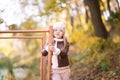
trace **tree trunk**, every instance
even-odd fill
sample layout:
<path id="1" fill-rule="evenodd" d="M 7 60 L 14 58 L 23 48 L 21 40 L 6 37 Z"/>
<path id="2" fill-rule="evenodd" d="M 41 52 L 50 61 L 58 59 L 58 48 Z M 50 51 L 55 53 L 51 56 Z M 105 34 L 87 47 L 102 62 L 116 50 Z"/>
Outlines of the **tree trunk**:
<path id="1" fill-rule="evenodd" d="M 110 13 L 111 11 L 110 6 L 109 2 L 110 4 L 110 0 L 107 0 L 107 7 L 109 11 Z"/>
<path id="2" fill-rule="evenodd" d="M 119 10 L 120 10 L 120 7 L 119 2 L 120 1 L 116 0 L 117 5 Z"/>
<path id="3" fill-rule="evenodd" d="M 106 39 L 108 37 L 108 33 L 105 27 L 101 18 L 101 14 L 99 4 L 99 0 L 84 0 L 85 3 L 89 8 L 91 15 L 91 17 L 94 29 L 95 33 L 96 36 Z"/>

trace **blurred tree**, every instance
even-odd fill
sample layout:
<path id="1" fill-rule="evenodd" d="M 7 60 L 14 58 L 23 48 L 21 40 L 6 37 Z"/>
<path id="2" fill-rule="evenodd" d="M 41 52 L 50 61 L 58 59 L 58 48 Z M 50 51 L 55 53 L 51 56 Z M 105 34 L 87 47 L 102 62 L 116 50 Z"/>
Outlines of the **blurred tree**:
<path id="1" fill-rule="evenodd" d="M 117 5 L 119 10 L 120 10 L 120 7 L 119 0 L 116 0 Z"/>
<path id="2" fill-rule="evenodd" d="M 101 18 L 101 14 L 100 9 L 99 0 L 84 0 L 85 6 L 86 4 L 89 8 L 91 15 L 92 22 L 94 27 L 95 35 L 99 37 L 107 39 L 106 38 L 108 37 L 108 33 L 105 27 Z"/>
<path id="3" fill-rule="evenodd" d="M 8 26 L 10 30 L 16 30 L 18 28 L 16 24 L 12 24 Z"/>
<path id="4" fill-rule="evenodd" d="M 46 13 L 51 14 L 49 13 L 55 12 L 59 12 L 59 13 L 64 10 L 66 9 L 68 12 L 67 16 L 69 16 L 69 20 L 71 24 L 71 25 L 75 27 L 74 25 L 75 21 L 74 19 L 77 18 L 77 22 L 78 20 L 80 24 L 81 22 L 80 16 L 81 18 L 80 13 L 80 5 L 81 7 L 80 1 L 74 0 L 73 2 L 73 0 L 69 3 L 70 2 L 66 0 L 62 0 L 58 1 L 54 0 L 50 1 L 46 0 L 45 1 L 46 6 L 45 7 Z M 84 0 L 84 2 L 89 8 L 91 15 L 91 17 L 95 33 L 96 36 L 106 39 L 108 37 L 108 33 L 106 29 L 104 24 L 103 23 L 102 19 L 101 18 L 101 14 L 99 2 L 98 0 Z M 70 11 L 70 9 L 75 11 L 76 13 L 75 17 L 71 15 L 69 9 Z M 69 5 L 72 4 L 74 4 L 75 8 L 73 8 Z M 64 7 L 61 5 L 66 4 L 66 5 L 68 4 L 69 6 Z M 86 14 L 87 16 L 88 19 L 88 14 Z"/>
<path id="5" fill-rule="evenodd" d="M 109 11 L 110 13 L 111 11 L 110 6 L 109 2 L 110 4 L 110 0 L 107 0 L 107 7 Z"/>
<path id="6" fill-rule="evenodd" d="M 22 23 L 20 29 L 33 29 L 37 28 L 37 22 L 35 22 L 32 18 L 31 16 L 30 18 L 29 18 L 24 22 Z"/>
<path id="7" fill-rule="evenodd" d="M 0 23 L 1 25 L 4 21 L 1 17 L 0 19 Z"/>

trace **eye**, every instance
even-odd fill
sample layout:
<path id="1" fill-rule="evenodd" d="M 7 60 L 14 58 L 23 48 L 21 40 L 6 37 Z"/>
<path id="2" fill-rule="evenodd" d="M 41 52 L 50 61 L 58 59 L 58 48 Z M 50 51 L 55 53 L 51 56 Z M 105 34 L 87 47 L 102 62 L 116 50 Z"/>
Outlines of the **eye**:
<path id="1" fill-rule="evenodd" d="M 60 30 L 58 31 L 62 32 L 64 31 Z"/>
<path id="2" fill-rule="evenodd" d="M 63 30 L 59 29 L 54 29 L 55 32 L 59 31 L 57 32 L 63 32 Z"/>
<path id="3" fill-rule="evenodd" d="M 57 29 L 54 29 L 54 31 L 57 31 Z"/>

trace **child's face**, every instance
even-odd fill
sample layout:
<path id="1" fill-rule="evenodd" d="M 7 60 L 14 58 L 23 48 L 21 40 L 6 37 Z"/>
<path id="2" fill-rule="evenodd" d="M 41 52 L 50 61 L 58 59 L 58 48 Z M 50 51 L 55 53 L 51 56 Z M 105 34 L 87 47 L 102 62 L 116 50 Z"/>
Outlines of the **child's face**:
<path id="1" fill-rule="evenodd" d="M 54 29 L 54 36 L 55 38 L 59 38 L 59 39 L 63 37 L 64 33 L 62 29 Z"/>

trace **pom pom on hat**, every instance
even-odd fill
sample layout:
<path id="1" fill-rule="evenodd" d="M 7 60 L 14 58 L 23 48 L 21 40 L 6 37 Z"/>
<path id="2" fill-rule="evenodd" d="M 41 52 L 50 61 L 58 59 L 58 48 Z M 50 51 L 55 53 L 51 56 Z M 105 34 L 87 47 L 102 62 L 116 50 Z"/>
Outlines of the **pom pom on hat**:
<path id="1" fill-rule="evenodd" d="M 65 32 L 66 26 L 67 25 L 63 22 L 57 22 L 53 25 L 53 29 L 60 29 L 64 31 L 62 32 Z"/>

